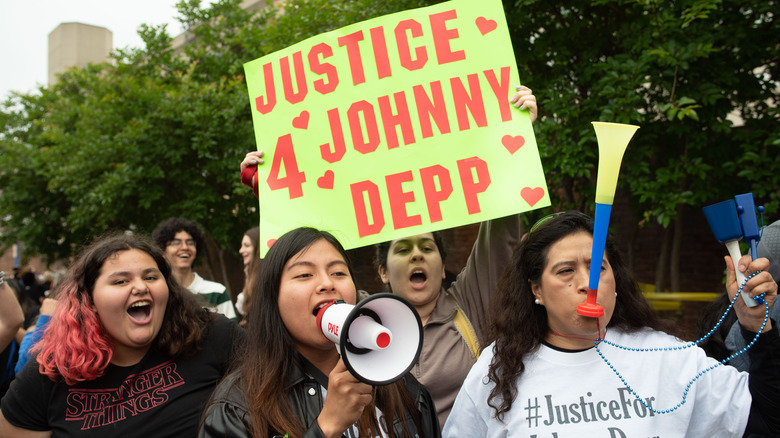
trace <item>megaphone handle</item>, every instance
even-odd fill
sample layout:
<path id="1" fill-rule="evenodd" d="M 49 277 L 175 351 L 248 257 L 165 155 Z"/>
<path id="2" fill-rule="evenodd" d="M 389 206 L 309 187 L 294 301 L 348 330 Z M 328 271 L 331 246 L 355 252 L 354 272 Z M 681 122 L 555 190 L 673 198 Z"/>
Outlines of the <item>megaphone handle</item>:
<path id="1" fill-rule="evenodd" d="M 758 257 L 757 254 L 757 245 L 758 241 L 755 239 L 750 239 L 749 241 L 751 258 L 754 260 Z"/>
<path id="2" fill-rule="evenodd" d="M 739 270 L 737 266 L 742 255 L 740 249 L 738 240 L 730 240 L 725 242 L 725 245 L 734 264 L 737 282 L 738 285 L 742 285 L 745 281 L 745 277 L 743 273 Z M 742 293 L 741 295 L 747 307 L 753 307 L 757 305 L 757 303 L 745 293 Z"/>

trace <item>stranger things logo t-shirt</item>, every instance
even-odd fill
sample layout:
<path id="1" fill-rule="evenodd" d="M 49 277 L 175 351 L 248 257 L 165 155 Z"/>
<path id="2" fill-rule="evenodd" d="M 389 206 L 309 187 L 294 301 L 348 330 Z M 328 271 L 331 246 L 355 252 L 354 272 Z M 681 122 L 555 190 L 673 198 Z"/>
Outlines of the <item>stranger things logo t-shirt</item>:
<path id="1" fill-rule="evenodd" d="M 39 373 L 37 360 L 30 360 L 15 380 L 0 404 L 4 417 L 14 426 L 37 431 L 53 430 L 52 436 L 106 437 L 111 436 L 136 436 L 145 438 L 195 436 L 203 407 L 218 381 L 226 371 L 232 349 L 233 337 L 238 326 L 220 315 L 212 326 L 201 350 L 191 356 L 172 360 L 151 350 L 142 361 L 131 367 L 109 366 L 99 379 L 70 386 L 60 381 L 54 382 Z"/>

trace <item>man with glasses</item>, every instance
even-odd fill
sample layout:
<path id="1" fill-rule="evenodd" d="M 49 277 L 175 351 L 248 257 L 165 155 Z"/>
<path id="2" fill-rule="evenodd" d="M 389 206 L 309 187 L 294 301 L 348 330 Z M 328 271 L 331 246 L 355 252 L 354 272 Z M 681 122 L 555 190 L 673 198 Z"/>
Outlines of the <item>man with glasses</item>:
<path id="1" fill-rule="evenodd" d="M 171 266 L 173 274 L 177 281 L 196 295 L 207 309 L 221 313 L 232 320 L 236 320 L 236 311 L 224 285 L 216 282 L 205 280 L 194 271 L 193 267 L 200 247 L 205 251 L 203 235 L 198 225 L 193 221 L 182 218 L 171 218 L 159 223 L 152 234 L 152 238 L 163 251 L 168 262 Z"/>

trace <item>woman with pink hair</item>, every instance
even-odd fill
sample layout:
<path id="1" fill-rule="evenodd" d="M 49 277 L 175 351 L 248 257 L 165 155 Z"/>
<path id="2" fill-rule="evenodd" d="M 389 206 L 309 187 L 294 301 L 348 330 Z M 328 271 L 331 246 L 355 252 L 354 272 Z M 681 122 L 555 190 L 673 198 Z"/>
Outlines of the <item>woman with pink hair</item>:
<path id="1" fill-rule="evenodd" d="M 222 316 L 202 309 L 191 293 L 176 282 L 162 252 L 150 241 L 135 235 L 119 234 L 100 239 L 86 248 L 71 268 L 57 292 L 59 306 L 42 339 L 35 347 L 36 359 L 30 360 L 12 383 L 0 406 L 0 437 L 89 436 L 183 436 L 196 434 L 202 407 L 228 366 L 237 326 Z"/>

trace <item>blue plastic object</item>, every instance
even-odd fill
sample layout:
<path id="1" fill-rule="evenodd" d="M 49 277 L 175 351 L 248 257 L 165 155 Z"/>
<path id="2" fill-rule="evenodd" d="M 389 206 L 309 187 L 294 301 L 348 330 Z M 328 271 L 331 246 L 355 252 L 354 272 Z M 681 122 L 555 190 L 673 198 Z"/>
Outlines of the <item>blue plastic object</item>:
<path id="1" fill-rule="evenodd" d="M 702 209 L 716 239 L 721 243 L 742 238 L 743 234 L 743 230 L 739 218 L 737 210 L 737 205 L 733 199 L 728 200 L 704 207 Z"/>
<path id="2" fill-rule="evenodd" d="M 760 239 L 760 232 L 757 221 L 756 210 L 752 193 L 748 193 L 735 196 L 735 198 L 705 207 L 702 209 L 716 239 L 725 245 L 731 257 L 735 264 L 742 256 L 738 240 L 744 238 L 745 242 L 749 244 L 751 258 L 755 260 L 757 252 L 757 244 Z M 763 299 L 759 297 L 751 298 L 746 294 L 742 294 L 743 300 L 748 307 L 752 307 L 758 304 L 763 304 Z M 737 281 L 741 286 L 745 280 L 743 272 L 735 271 Z"/>
<path id="3" fill-rule="evenodd" d="M 755 203 L 752 193 L 747 193 L 735 196 L 736 208 L 741 226 L 742 235 L 745 242 L 749 244 L 751 257 L 755 260 L 757 252 L 757 244 L 760 239 L 760 231 L 758 226 Z"/>
<path id="4" fill-rule="evenodd" d="M 608 231 L 612 205 L 606 204 L 596 203 L 595 218 L 593 238 L 592 254 L 590 268 L 589 289 L 594 290 L 598 290 L 599 283 L 603 258 Z"/>

